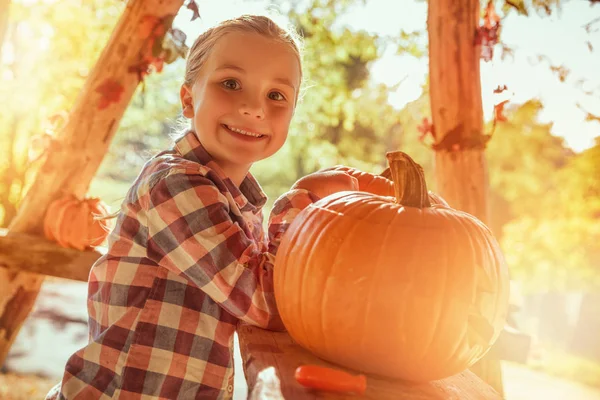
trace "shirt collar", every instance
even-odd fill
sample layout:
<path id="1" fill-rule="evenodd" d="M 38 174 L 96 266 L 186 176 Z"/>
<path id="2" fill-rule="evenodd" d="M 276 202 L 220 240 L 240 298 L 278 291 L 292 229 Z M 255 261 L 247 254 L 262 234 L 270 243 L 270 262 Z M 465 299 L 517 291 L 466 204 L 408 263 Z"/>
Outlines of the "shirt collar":
<path id="1" fill-rule="evenodd" d="M 191 130 L 187 132 L 175 142 L 175 150 L 185 159 L 198 163 L 207 167 L 216 174 L 217 178 L 223 182 L 228 190 L 231 194 L 242 211 L 246 211 L 245 208 L 249 205 L 260 208 L 266 203 L 267 198 L 264 192 L 252 174 L 248 173 L 238 188 L 224 172 L 202 145 L 195 132 Z"/>

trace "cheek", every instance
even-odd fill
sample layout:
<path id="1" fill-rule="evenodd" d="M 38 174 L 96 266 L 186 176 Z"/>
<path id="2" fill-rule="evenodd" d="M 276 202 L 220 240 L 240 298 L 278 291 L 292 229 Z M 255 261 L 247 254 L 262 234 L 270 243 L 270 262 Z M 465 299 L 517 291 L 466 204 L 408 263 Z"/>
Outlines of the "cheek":
<path id="1" fill-rule="evenodd" d="M 291 122 L 293 116 L 294 108 L 275 107 L 271 113 L 273 120 L 276 121 L 277 125 L 279 129 L 285 129 L 287 130 Z"/>
<path id="2" fill-rule="evenodd" d="M 201 100 L 198 104 L 197 115 L 206 118 L 216 118 L 228 112 L 233 102 L 229 95 L 225 92 L 221 90 L 209 89 L 203 95 Z"/>

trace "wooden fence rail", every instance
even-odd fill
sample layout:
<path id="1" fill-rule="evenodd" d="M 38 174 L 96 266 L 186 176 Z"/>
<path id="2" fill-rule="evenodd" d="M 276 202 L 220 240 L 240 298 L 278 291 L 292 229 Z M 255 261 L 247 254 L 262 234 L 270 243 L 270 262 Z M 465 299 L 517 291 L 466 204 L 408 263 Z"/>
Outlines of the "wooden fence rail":
<path id="1" fill-rule="evenodd" d="M 87 281 L 91 267 L 98 258 L 106 252 L 105 248 L 98 247 L 94 250 L 82 251 L 62 247 L 38 235 L 11 232 L 6 229 L 0 229 L 0 267 L 17 272 L 28 272 L 80 281 Z"/>

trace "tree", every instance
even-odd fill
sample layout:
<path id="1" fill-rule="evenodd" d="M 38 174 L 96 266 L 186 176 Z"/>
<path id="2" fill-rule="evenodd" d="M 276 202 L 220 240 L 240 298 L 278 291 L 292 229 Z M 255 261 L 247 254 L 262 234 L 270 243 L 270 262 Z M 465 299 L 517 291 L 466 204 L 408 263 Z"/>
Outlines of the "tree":
<path id="1" fill-rule="evenodd" d="M 565 166 L 574 155 L 573 151 L 567 148 L 563 139 L 552 134 L 552 123 L 543 124 L 537 121 L 544 106 L 537 100 L 530 100 L 523 104 L 507 107 L 506 120 L 496 126 L 493 136 L 488 145 L 487 157 L 489 161 L 490 191 L 490 209 L 494 211 L 490 214 L 489 225 L 500 240 L 503 236 L 503 226 L 511 220 L 525 216 L 540 218 L 540 199 L 547 197 L 549 193 L 556 192 L 557 182 L 552 177 Z M 492 130 L 492 123 L 487 129 Z"/>

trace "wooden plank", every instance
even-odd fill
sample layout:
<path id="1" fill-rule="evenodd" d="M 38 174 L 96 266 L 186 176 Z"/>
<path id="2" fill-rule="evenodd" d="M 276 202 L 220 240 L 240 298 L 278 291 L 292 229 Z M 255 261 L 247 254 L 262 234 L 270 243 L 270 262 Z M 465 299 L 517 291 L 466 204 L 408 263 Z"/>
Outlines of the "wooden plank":
<path id="1" fill-rule="evenodd" d="M 351 394 L 346 395 L 314 391 L 303 387 L 295 381 L 294 372 L 298 366 L 308 364 L 318 365 L 341 369 L 354 374 L 359 373 L 332 364 L 318 358 L 295 343 L 286 332 L 274 332 L 247 325 L 241 324 L 238 329 L 240 349 L 246 378 L 248 384 L 249 400 L 274 399 L 327 399 L 332 400 L 359 397 Z M 367 376 L 367 391 L 361 399 L 385 400 L 390 399 L 422 399 L 443 400 L 453 399 L 476 400 L 500 400 L 501 398 L 494 389 L 468 370 L 446 379 L 422 383 L 414 383 L 371 376 Z"/>
<path id="2" fill-rule="evenodd" d="M 91 267 L 98 258 L 106 252 L 105 248 L 98 247 L 94 250 L 82 251 L 62 247 L 57 244 L 37 235 L 10 232 L 6 229 L 0 229 L 0 267 L 14 271 L 27 272 L 81 281 L 87 281 Z"/>

